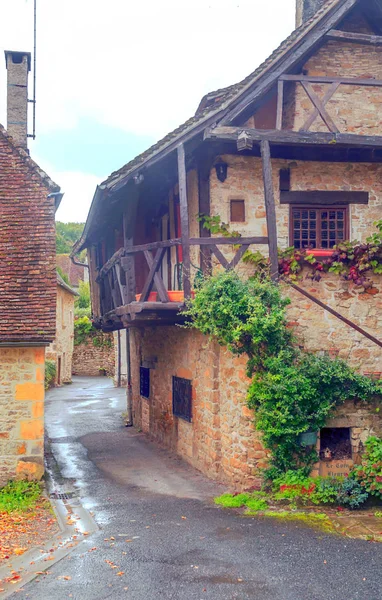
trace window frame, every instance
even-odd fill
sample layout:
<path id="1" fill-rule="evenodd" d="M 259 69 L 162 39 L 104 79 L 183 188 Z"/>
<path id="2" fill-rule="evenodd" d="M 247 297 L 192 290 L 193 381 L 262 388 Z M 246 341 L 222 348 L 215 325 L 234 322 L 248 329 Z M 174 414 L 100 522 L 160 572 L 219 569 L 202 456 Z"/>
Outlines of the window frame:
<path id="1" fill-rule="evenodd" d="M 246 223 L 246 204 L 245 199 L 241 198 L 231 198 L 229 201 L 229 219 L 231 223 Z M 232 207 L 233 203 L 240 203 L 243 207 L 243 217 L 245 217 L 241 220 L 233 220 L 232 215 L 233 217 L 232 211 Z"/>
<path id="2" fill-rule="evenodd" d="M 294 232 L 294 227 L 293 210 L 313 210 L 321 212 L 325 211 L 328 212 L 332 210 L 340 210 L 344 212 L 344 240 L 349 240 L 350 232 L 350 212 L 348 204 L 344 205 L 300 204 L 290 204 L 289 215 L 289 244 L 291 247 L 295 247 Z M 316 240 L 321 245 L 317 245 L 313 248 L 295 248 L 295 250 L 304 251 L 333 252 L 333 248 L 328 247 L 324 248 L 322 247 L 321 226 L 321 219 L 316 219 L 317 224 L 316 235 Z"/>
<path id="3" fill-rule="evenodd" d="M 176 376 L 172 376 L 172 411 L 174 416 L 183 420 L 187 422 L 192 423 L 193 404 L 193 391 L 192 380 Z M 183 386 L 183 391 L 187 391 L 190 397 L 186 398 L 183 398 L 180 402 L 176 400 L 176 387 Z M 179 405 L 183 410 L 184 411 L 179 410 Z"/>

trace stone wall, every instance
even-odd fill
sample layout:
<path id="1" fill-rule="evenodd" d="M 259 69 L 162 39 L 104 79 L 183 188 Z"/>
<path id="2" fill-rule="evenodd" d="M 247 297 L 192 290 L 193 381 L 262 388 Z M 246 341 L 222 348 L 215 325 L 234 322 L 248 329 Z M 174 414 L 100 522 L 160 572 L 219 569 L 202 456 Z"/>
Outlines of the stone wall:
<path id="1" fill-rule="evenodd" d="M 72 369 L 73 375 L 92 376 L 99 376 L 99 368 L 106 368 L 108 376 L 114 377 L 115 369 L 115 354 L 113 340 L 113 334 L 104 334 L 104 338 L 111 340 L 111 346 L 95 346 L 93 343 L 93 338 L 89 337 L 85 342 L 74 346 Z"/>
<path id="2" fill-rule="evenodd" d="M 252 423 L 252 414 L 245 405 L 248 380 L 245 375 L 245 359 L 235 357 L 198 332 L 171 327 L 131 329 L 132 372 L 134 423 L 157 440 L 177 452 L 194 466 L 213 478 L 240 487 L 259 484 L 258 468 L 264 466 L 266 454 L 260 442 L 260 434 L 254 431 Z M 174 416 L 172 410 L 172 375 L 192 380 L 192 423 Z M 150 399 L 140 397 L 139 380 L 139 366 L 145 361 L 154 360 L 155 368 L 150 369 Z"/>
<path id="3" fill-rule="evenodd" d="M 40 479 L 44 471 L 44 377 L 45 348 L 0 348 L 0 486 L 4 485 L 11 478 L 21 478 Z"/>
<path id="4" fill-rule="evenodd" d="M 55 339 L 51 345 L 47 348 L 46 357 L 49 360 L 53 360 L 56 364 L 56 376 L 55 383 L 59 385 L 63 383 L 70 383 L 72 376 L 72 362 L 73 350 L 74 328 L 74 309 L 75 295 L 60 285 L 57 285 L 57 292 L 56 323 L 56 334 Z"/>

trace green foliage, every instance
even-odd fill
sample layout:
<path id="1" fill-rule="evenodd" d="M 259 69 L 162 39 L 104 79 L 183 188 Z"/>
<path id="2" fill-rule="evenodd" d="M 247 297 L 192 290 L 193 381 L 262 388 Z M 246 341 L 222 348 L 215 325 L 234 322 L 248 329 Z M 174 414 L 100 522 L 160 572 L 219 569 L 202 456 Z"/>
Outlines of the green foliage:
<path id="1" fill-rule="evenodd" d="M 38 482 L 18 481 L 12 481 L 2 488 L 0 490 L 0 513 L 5 512 L 7 513 L 24 511 L 34 506 L 41 495 L 41 486 Z"/>
<path id="2" fill-rule="evenodd" d="M 354 468 L 351 474 L 364 490 L 382 500 L 382 438 L 370 437 L 365 444 L 366 450 L 363 456 L 361 465 L 354 467 Z"/>
<path id="3" fill-rule="evenodd" d="M 89 335 L 95 331 L 92 324 L 91 320 L 86 316 L 76 319 L 74 323 L 74 345 L 78 345 L 86 341 Z"/>
<path id="4" fill-rule="evenodd" d="M 285 307 L 290 301 L 282 298 L 278 287 L 270 282 L 250 281 L 242 281 L 234 271 L 225 271 L 213 277 L 206 279 L 197 292 L 195 298 L 189 305 L 186 313 L 191 319 L 190 326 L 198 329 L 207 335 L 212 336 L 222 345 L 226 346 L 235 354 L 245 354 L 249 357 L 248 366 L 248 374 L 252 373 L 255 367 L 260 367 L 267 355 L 279 353 L 284 347 L 289 346 L 292 339 L 291 333 L 286 327 Z"/>
<path id="5" fill-rule="evenodd" d="M 317 453 L 300 445 L 299 435 L 308 431 L 320 431 L 333 411 L 346 400 L 368 401 L 382 393 L 382 383 L 357 373 L 342 360 L 303 352 L 294 346 L 292 334 L 288 328 L 285 309 L 290 300 L 282 298 L 279 288 L 268 280 L 260 278 L 244 281 L 233 271 L 227 271 L 206 279 L 196 293 L 195 299 L 189 303 L 186 313 L 190 319 L 189 325 L 212 337 L 236 354 L 247 354 L 247 374 L 253 378 L 248 391 L 247 405 L 256 412 L 255 426 L 263 432 L 263 443 L 272 453 L 271 463 L 266 475 L 275 477 L 283 472 L 301 467 L 307 476 L 310 468 L 317 459 Z"/>
<path id="6" fill-rule="evenodd" d="M 85 342 L 89 339 L 91 339 L 94 346 L 99 347 L 111 348 L 113 345 L 112 339 L 108 336 L 102 332 L 94 328 L 92 323 L 89 317 L 85 315 L 85 316 L 76 319 L 74 323 L 74 344 L 78 345 Z"/>
<path id="7" fill-rule="evenodd" d="M 63 271 L 61 267 L 57 266 L 56 269 L 58 273 L 66 284 L 70 285 L 70 283 L 69 279 L 68 274 Z"/>
<path id="8" fill-rule="evenodd" d="M 253 513 L 260 511 L 266 510 L 268 507 L 268 503 L 265 498 L 265 494 L 261 492 L 255 492 L 251 493 L 243 493 L 234 495 L 226 493 L 221 496 L 214 499 L 215 503 L 226 508 L 240 508 L 245 506 L 248 508 L 248 512 Z"/>
<path id="9" fill-rule="evenodd" d="M 74 245 L 80 238 L 84 227 L 84 223 L 64 223 L 57 221 L 56 224 L 56 254 L 70 254 L 72 249 Z"/>
<path id="10" fill-rule="evenodd" d="M 90 296 L 90 287 L 89 282 L 80 281 L 79 284 L 79 296 L 76 301 L 76 306 L 81 309 L 86 308 L 90 308 L 91 301 Z"/>
<path id="11" fill-rule="evenodd" d="M 338 504 L 343 506 L 347 506 L 352 509 L 358 508 L 365 503 L 369 496 L 369 493 L 365 489 L 359 482 L 352 478 L 348 476 L 342 483 L 338 492 L 337 500 Z"/>
<path id="12" fill-rule="evenodd" d="M 50 360 L 46 360 L 45 363 L 45 390 L 48 390 L 54 383 L 56 375 L 56 364 L 54 361 Z"/>
<path id="13" fill-rule="evenodd" d="M 255 372 L 248 393 L 248 406 L 256 411 L 256 427 L 263 432 L 263 443 L 273 452 L 272 464 L 283 471 L 301 466 L 311 466 L 317 459 L 316 452 L 300 447 L 298 435 L 307 431 L 319 431 L 324 425 L 334 409 L 348 399 L 356 399 L 366 401 L 381 393 L 381 383 L 357 373 L 340 359 L 332 359 L 326 355 L 320 356 L 303 352 L 295 352 L 290 349 L 286 349 L 275 356 L 271 356 L 263 362 L 263 370 Z"/>

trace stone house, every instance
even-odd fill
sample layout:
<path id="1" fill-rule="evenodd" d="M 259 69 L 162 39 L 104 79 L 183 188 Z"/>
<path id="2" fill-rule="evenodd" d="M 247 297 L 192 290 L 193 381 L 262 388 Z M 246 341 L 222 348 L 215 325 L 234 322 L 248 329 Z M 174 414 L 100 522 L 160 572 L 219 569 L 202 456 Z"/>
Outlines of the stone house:
<path id="1" fill-rule="evenodd" d="M 46 359 L 54 361 L 56 365 L 56 373 L 55 384 L 60 385 L 72 382 L 72 365 L 74 341 L 74 303 L 79 294 L 66 283 L 58 273 L 57 275 L 57 293 L 56 316 L 56 333 L 55 338 L 46 351 Z"/>
<path id="2" fill-rule="evenodd" d="M 240 259 L 246 247 L 257 248 L 269 256 L 272 276 L 276 280 L 279 270 L 277 247 L 309 248 L 318 261 L 332 254 L 334 245 L 346 239 L 364 241 L 375 229 L 372 222 L 382 217 L 382 5 L 372 0 L 297 0 L 296 29 L 261 66 L 239 83 L 205 95 L 194 116 L 98 186 L 81 239 L 74 251 L 87 247 L 94 322 L 105 331 L 125 330 L 129 341 L 128 403 L 134 423 L 155 439 L 174 450 L 207 475 L 239 487 L 259 484 L 260 469 L 266 465 L 267 455 L 253 426 L 253 415 L 245 405 L 248 382 L 245 375 L 245 359 L 238 358 L 194 330 L 178 328 L 184 299 L 190 298 L 196 275 L 219 262 L 224 268 L 243 268 Z M 373 289 L 366 290 L 330 272 L 318 282 L 304 277 L 297 287 L 285 290 L 292 301 L 288 316 L 306 350 L 327 351 L 346 359 L 363 373 L 382 373 L 381 276 L 373 276 Z M 318 450 L 346 441 L 349 461 L 353 460 L 370 433 L 381 434 L 381 419 L 377 412 L 348 402 L 322 432 Z M 239 251 L 232 247 L 237 238 L 218 237 L 201 226 L 197 213 L 219 217 L 241 234 Z M 331 464 L 332 471 L 343 467 Z"/>
<path id="3" fill-rule="evenodd" d="M 55 212 L 61 199 L 60 189 L 39 167 L 30 157 L 27 148 L 27 84 L 31 58 L 29 53 L 5 52 L 8 75 L 7 131 L 0 125 L 0 312 L 1 316 L 0 329 L 0 485 L 11 478 L 24 476 L 40 478 L 43 473 L 44 417 L 44 373 L 45 349 L 52 341 L 55 335 L 56 297 L 55 230 Z"/>

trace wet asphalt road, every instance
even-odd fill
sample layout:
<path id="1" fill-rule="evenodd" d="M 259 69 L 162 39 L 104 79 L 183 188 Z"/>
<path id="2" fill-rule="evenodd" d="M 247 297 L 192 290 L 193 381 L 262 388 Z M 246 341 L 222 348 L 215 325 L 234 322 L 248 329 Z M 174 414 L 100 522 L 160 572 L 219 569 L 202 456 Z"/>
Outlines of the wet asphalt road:
<path id="1" fill-rule="evenodd" d="M 330 536 L 294 524 L 242 517 L 214 506 L 210 498 L 223 490 L 182 462 L 150 442 L 139 432 L 124 427 L 120 414 L 125 410 L 124 390 L 115 390 L 107 378 L 75 378 L 74 384 L 50 392 L 46 404 L 46 424 L 52 452 L 68 487 L 74 485 L 86 508 L 93 512 L 100 529 L 74 549 L 71 554 L 49 568 L 49 574 L 25 586 L 11 597 L 32 600 L 61 600 L 67 598 L 78 600 L 130 599 L 135 600 L 247 600 L 382 600 L 382 545 Z"/>

